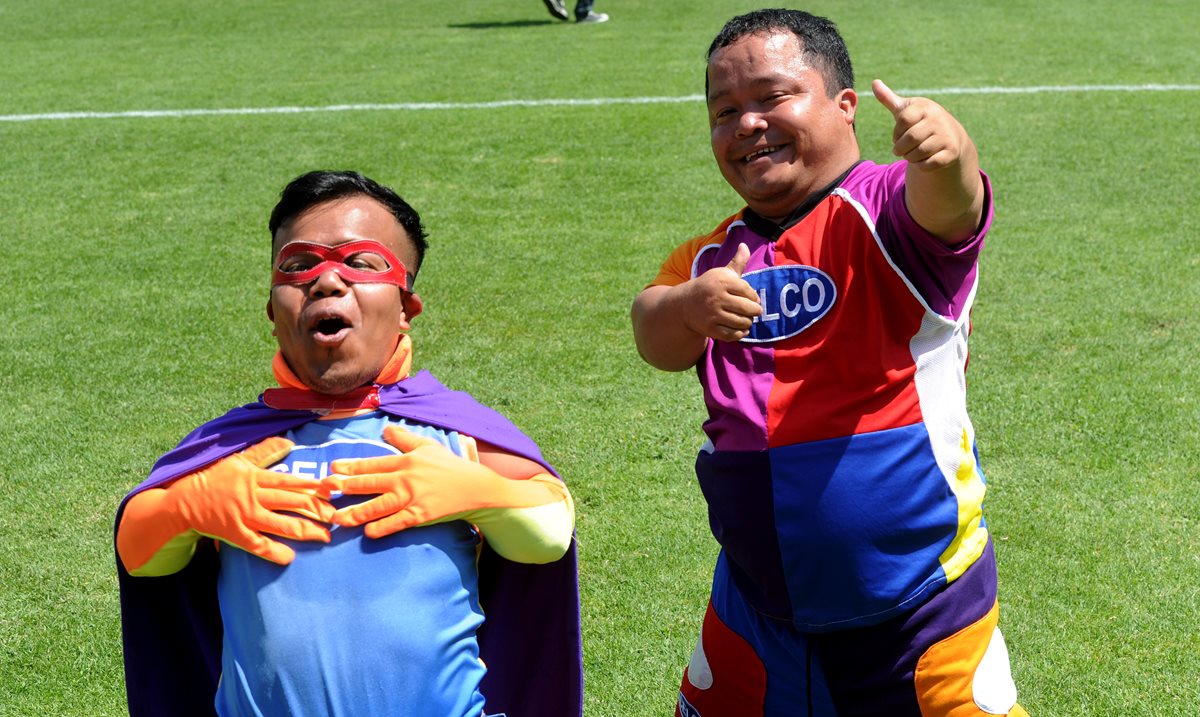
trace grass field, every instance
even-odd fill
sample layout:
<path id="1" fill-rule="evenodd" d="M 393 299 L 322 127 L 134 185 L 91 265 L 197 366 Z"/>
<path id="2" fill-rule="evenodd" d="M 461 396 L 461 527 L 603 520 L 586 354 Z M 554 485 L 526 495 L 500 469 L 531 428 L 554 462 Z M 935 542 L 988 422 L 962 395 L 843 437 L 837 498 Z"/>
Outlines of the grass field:
<path id="1" fill-rule="evenodd" d="M 600 0 L 613 21 L 588 28 L 552 22 L 539 2 L 327 1 L 0 1 L 0 236 L 4 245 L 0 399 L 0 715 L 108 716 L 125 711 L 110 523 L 118 501 L 185 432 L 266 387 L 273 344 L 263 310 L 268 276 L 267 215 L 285 181 L 312 168 L 356 168 L 399 189 L 425 216 L 432 245 L 419 287 L 428 309 L 415 323 L 416 364 L 505 412 L 536 439 L 568 480 L 578 504 L 589 717 L 668 715 L 704 606 L 715 548 L 691 470 L 702 412 L 693 375 L 656 373 L 637 359 L 628 324 L 629 304 L 674 244 L 709 228 L 740 206 L 711 161 L 701 92 L 704 48 L 726 18 L 756 5 L 728 0 L 683 3 Z M 988 519 L 998 546 L 1004 626 L 1023 703 L 1035 717 L 1196 715 L 1200 707 L 1200 372 L 1200 224 L 1197 220 L 1200 3 L 966 2 L 947 10 L 896 2 L 813 3 L 804 7 L 838 21 L 854 58 L 863 100 L 857 128 L 866 158 L 886 160 L 892 125 L 866 89 L 874 76 L 899 89 L 924 89 L 955 113 L 972 133 L 995 186 L 998 217 L 983 258 L 972 345 L 970 405 L 989 486 Z M 443 108 L 56 118 L 57 114 L 322 106 L 449 102 Z M 940 88 L 1042 89 L 934 94 Z M 639 103 L 540 101 L 679 98 Z"/>

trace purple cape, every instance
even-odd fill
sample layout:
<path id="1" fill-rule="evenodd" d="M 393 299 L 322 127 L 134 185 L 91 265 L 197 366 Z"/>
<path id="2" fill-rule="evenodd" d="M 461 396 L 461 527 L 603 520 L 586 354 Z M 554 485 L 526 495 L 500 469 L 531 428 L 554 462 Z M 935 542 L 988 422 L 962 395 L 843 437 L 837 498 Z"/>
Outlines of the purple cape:
<path id="1" fill-rule="evenodd" d="M 569 717 L 582 715 L 583 678 L 576 547 L 573 541 L 565 557 L 548 565 L 512 563 L 485 546 L 479 561 L 480 601 L 486 620 L 478 632 L 481 657 L 488 667 L 482 685 L 488 712 L 523 717 Z M 214 715 L 213 701 L 220 672 L 222 627 L 216 595 L 217 556 L 213 541 L 201 541 L 191 562 L 180 572 L 164 577 L 131 577 L 118 560 L 126 686 L 130 714 L 135 717 Z M 535 444 L 508 420 L 465 393 L 449 390 L 424 370 L 406 380 L 380 388 L 381 410 L 394 416 L 460 432 L 535 461 L 556 475 Z M 274 410 L 260 401 L 234 409 L 199 427 L 155 463 L 149 478 L 131 491 L 117 508 L 117 526 L 129 498 L 147 488 L 162 484 L 263 440 L 319 418 L 313 412 Z M 380 666 L 384 669 L 403 669 L 399 666 Z"/>

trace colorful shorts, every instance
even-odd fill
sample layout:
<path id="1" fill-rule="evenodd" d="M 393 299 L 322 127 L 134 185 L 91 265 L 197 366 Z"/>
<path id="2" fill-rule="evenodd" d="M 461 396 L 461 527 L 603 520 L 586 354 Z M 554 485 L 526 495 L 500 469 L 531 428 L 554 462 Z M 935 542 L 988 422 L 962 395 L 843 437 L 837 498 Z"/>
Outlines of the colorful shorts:
<path id="1" fill-rule="evenodd" d="M 996 566 L 991 544 L 961 577 L 916 609 L 872 627 L 826 633 L 800 633 L 787 623 L 762 616 L 746 604 L 731 577 L 723 554 L 718 558 L 711 597 L 695 652 L 683 676 L 676 717 L 977 717 L 1026 714 L 1016 704 L 1016 690 L 1010 673 L 1007 649 L 997 627 Z"/>

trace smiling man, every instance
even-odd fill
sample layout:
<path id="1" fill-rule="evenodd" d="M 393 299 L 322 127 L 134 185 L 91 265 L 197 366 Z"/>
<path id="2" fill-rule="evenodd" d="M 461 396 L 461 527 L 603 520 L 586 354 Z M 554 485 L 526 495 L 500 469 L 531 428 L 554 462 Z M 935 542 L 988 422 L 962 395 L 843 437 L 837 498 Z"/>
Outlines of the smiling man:
<path id="1" fill-rule="evenodd" d="M 706 84 L 712 150 L 721 173 L 747 205 L 711 232 L 680 245 L 634 302 L 632 316 L 636 344 L 645 361 L 664 370 L 697 369 L 709 415 L 696 471 L 720 551 L 700 641 L 685 673 L 676 713 L 684 717 L 829 716 L 950 717 L 1021 714 L 998 621 L 996 564 L 982 506 L 985 489 L 966 406 L 965 377 L 969 316 L 976 289 L 976 261 L 992 217 L 991 187 L 979 167 L 975 145 L 956 118 L 929 99 L 901 97 L 876 79 L 873 94 L 893 118 L 893 152 L 902 159 L 884 166 L 861 160 L 855 129 L 858 98 L 846 45 L 831 21 L 795 10 L 761 10 L 729 20 L 709 48 Z"/>
<path id="2" fill-rule="evenodd" d="M 406 332 L 423 307 L 412 286 L 427 245 L 418 214 L 391 190 L 354 172 L 312 172 L 288 184 L 271 216 L 273 269 L 267 310 L 279 347 L 272 366 L 279 386 L 199 428 L 156 463 L 149 477 L 120 504 L 116 527 L 128 698 L 131 715 L 393 715 L 473 717 L 503 713 L 552 717 L 581 714 L 582 679 L 572 505 L 569 494 L 533 442 L 501 416 L 462 393 L 448 390 L 426 372 L 410 375 L 411 341 Z"/>

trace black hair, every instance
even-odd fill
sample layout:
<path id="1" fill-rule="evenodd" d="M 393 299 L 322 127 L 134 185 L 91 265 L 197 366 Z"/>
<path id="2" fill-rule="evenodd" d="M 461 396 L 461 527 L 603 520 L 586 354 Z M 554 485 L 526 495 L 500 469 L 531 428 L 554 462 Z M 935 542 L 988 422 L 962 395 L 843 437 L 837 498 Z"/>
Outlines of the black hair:
<path id="1" fill-rule="evenodd" d="M 418 213 L 393 190 L 355 171 L 318 170 L 306 173 L 294 179 L 282 190 L 279 201 L 271 212 L 268 227 L 273 241 L 279 228 L 313 206 L 332 200 L 361 195 L 368 196 L 386 206 L 401 225 L 414 245 L 417 253 L 417 267 L 409 267 L 410 274 L 415 278 L 428 247 L 427 236 Z"/>
<path id="2" fill-rule="evenodd" d="M 775 8 L 758 10 L 735 17 L 728 21 L 711 43 L 706 56 L 710 61 L 713 53 L 748 35 L 786 31 L 790 32 L 800 40 L 803 54 L 821 74 L 829 96 L 833 97 L 843 89 L 854 89 L 854 75 L 847 48 L 835 24 L 828 19 L 797 10 Z"/>

